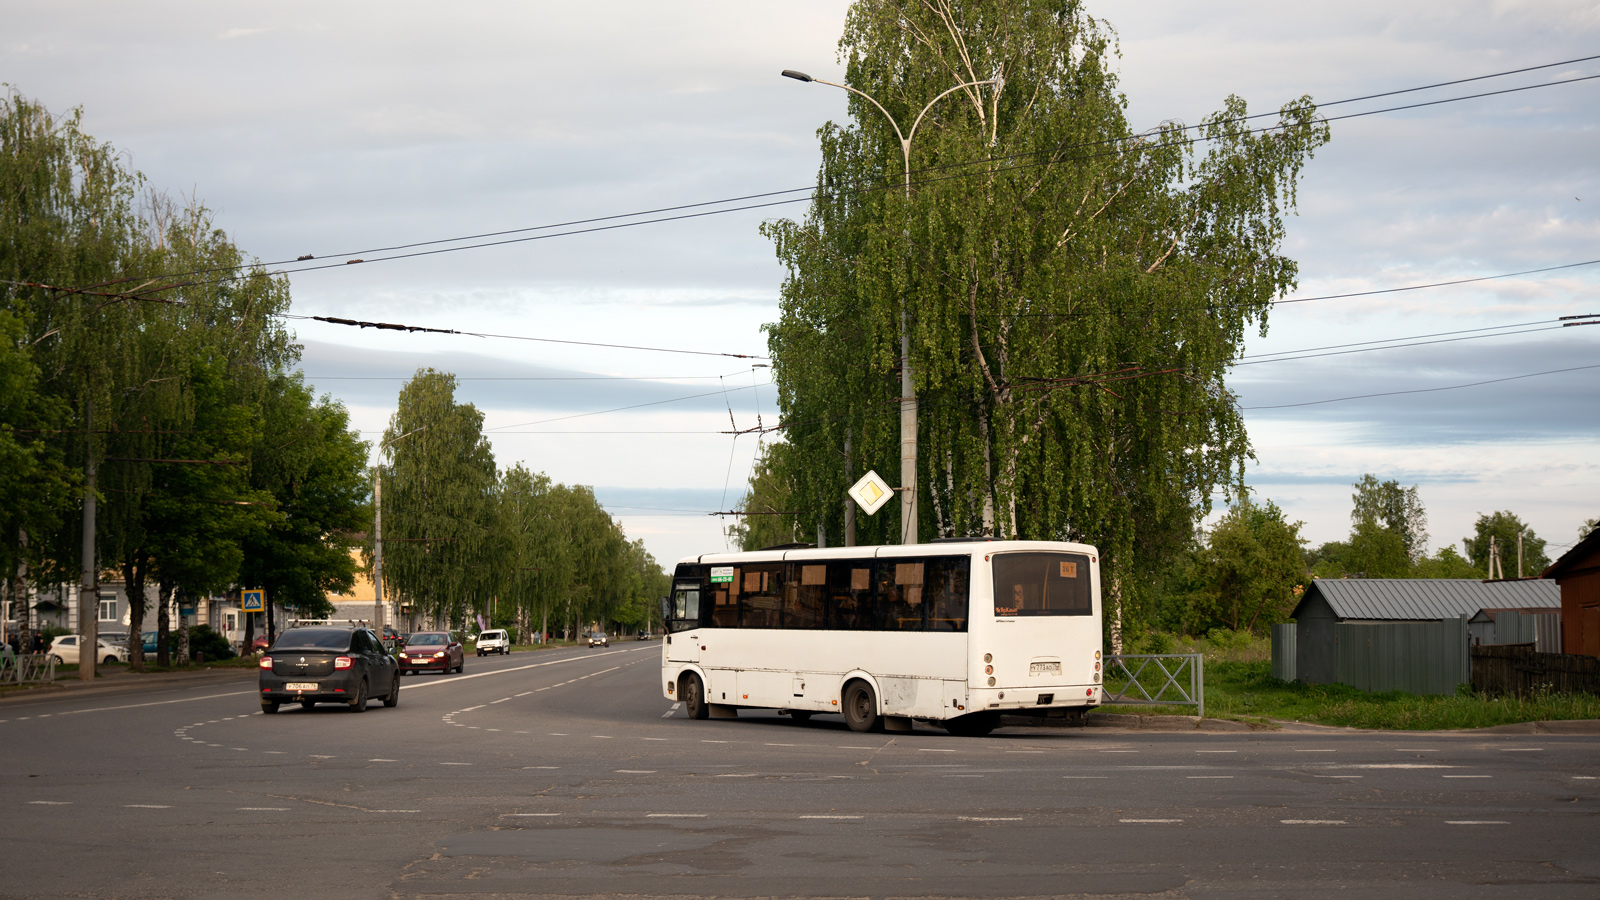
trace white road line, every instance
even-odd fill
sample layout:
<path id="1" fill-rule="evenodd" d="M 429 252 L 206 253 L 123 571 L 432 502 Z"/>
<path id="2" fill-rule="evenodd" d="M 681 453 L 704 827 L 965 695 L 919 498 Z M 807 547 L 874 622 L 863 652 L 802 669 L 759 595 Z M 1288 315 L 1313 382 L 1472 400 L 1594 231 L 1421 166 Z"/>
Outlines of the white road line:
<path id="1" fill-rule="evenodd" d="M 664 713 L 661 717 L 665 718 L 673 716 L 681 707 L 681 703 L 675 702 L 668 711 Z"/>
<path id="2" fill-rule="evenodd" d="M 1446 820 L 1446 824 L 1455 825 L 1506 825 L 1511 824 L 1507 821 L 1495 820 Z"/>
<path id="3" fill-rule="evenodd" d="M 373 810 L 365 810 L 370 813 L 377 813 L 381 814 L 394 813 L 419 813 L 423 811 L 419 809 L 371 809 Z"/>
<path id="4" fill-rule="evenodd" d="M 1306 819 L 1285 819 L 1280 821 L 1281 824 L 1290 825 L 1344 825 L 1348 823 L 1344 820 L 1328 820 Z"/>
<path id="5" fill-rule="evenodd" d="M 1200 750 L 1196 753 L 1213 754 L 1238 753 L 1237 750 Z"/>
<path id="6" fill-rule="evenodd" d="M 490 705 L 506 702 L 513 698 L 507 697 L 492 701 Z"/>
<path id="7" fill-rule="evenodd" d="M 730 741 L 722 740 L 702 740 L 701 743 L 726 744 Z"/>
<path id="8" fill-rule="evenodd" d="M 1313 777 L 1332 779 L 1360 779 L 1365 776 L 1353 775 L 1326 775 L 1318 774 Z"/>
<path id="9" fill-rule="evenodd" d="M 555 770 L 561 768 L 557 766 L 526 766 L 521 768 L 525 770 Z"/>
<path id="10" fill-rule="evenodd" d="M 1392 748 L 1397 752 L 1439 752 L 1437 749 L 1425 748 Z"/>
<path id="11" fill-rule="evenodd" d="M 1210 775 L 1206 776 L 1185 776 L 1189 779 L 1231 779 L 1235 777 L 1231 775 Z M 1358 776 L 1348 776 L 1351 777 L 1360 777 Z"/>
<path id="12" fill-rule="evenodd" d="M 1535 747 L 1520 747 L 1516 748 L 1499 748 L 1501 752 L 1542 752 L 1545 748 Z"/>
<path id="13" fill-rule="evenodd" d="M 474 763 L 464 762 L 442 762 L 438 765 L 447 766 L 470 766 Z"/>
<path id="14" fill-rule="evenodd" d="M 957 752 L 953 749 L 932 748 L 918 748 L 919 752 Z"/>
<path id="15" fill-rule="evenodd" d="M 655 774 L 658 770 L 613 770 L 617 773 L 624 774 Z"/>
<path id="16" fill-rule="evenodd" d="M 456 684 L 464 680 L 499 675 L 536 668 L 584 660 L 594 660 L 595 656 L 577 656 L 569 658 L 554 660 L 469 675 L 459 675 L 448 679 L 408 685 L 404 690 L 411 691 L 446 685 Z M 610 653 L 621 653 L 640 652 L 640 650 L 617 650 Z"/>
<path id="17" fill-rule="evenodd" d="M 1573 779 L 1578 780 L 1596 780 L 1597 776 L 1580 776 L 1572 776 Z"/>
<path id="18" fill-rule="evenodd" d="M 188 698 L 104 707 L 64 711 L 57 715 L 69 715 L 105 711 L 110 711 L 190 702 L 249 694 L 254 694 L 255 690 L 246 690 Z M 46 717 L 53 714 L 42 714 L 37 717 Z M 19 721 L 30 717 L 19 717 Z"/>
<path id="19" fill-rule="evenodd" d="M 264 754 L 273 755 L 285 755 L 288 751 L 263 751 Z"/>
<path id="20" fill-rule="evenodd" d="M 126 808 L 153 809 L 169 809 L 173 807 L 166 805 L 140 804 L 128 804 L 123 806 Z"/>
<path id="21" fill-rule="evenodd" d="M 953 778 L 983 778 L 986 776 L 979 774 L 945 774 L 940 777 Z"/>
<path id="22" fill-rule="evenodd" d="M 1491 778 L 1494 776 L 1486 775 L 1444 775 L 1443 778 L 1452 779 L 1486 779 Z"/>
<path id="23" fill-rule="evenodd" d="M 283 807 L 240 807 L 235 809 L 238 811 L 290 811 L 291 808 Z"/>
<path id="24" fill-rule="evenodd" d="M 55 801 L 38 800 L 34 801 L 28 801 L 28 805 L 71 805 L 71 801 Z"/>
<path id="25" fill-rule="evenodd" d="M 1101 750 L 1097 752 L 1108 753 L 1137 753 L 1141 751 L 1136 750 Z"/>
<path id="26" fill-rule="evenodd" d="M 1338 752 L 1334 749 L 1306 749 L 1292 748 L 1294 752 L 1317 753 Z"/>
<path id="27" fill-rule="evenodd" d="M 311 755 L 312 758 L 319 759 L 329 759 L 336 758 L 335 756 L 327 755 Z"/>
<path id="28" fill-rule="evenodd" d="M 1079 780 L 1088 779 L 1098 779 L 1103 780 L 1108 778 L 1110 776 L 1078 775 L 1067 775 L 1062 777 L 1065 779 L 1075 779 Z"/>
<path id="29" fill-rule="evenodd" d="M 1120 823 L 1133 824 L 1178 824 L 1182 823 L 1183 819 L 1141 819 L 1125 818 L 1119 820 Z"/>
<path id="30" fill-rule="evenodd" d="M 863 746 L 841 746 L 843 745 L 837 747 L 837 749 L 870 750 L 878 749 L 878 748 Z"/>
<path id="31" fill-rule="evenodd" d="M 535 691 L 530 691 L 519 693 L 513 696 L 518 698 L 522 697 L 527 696 Z"/>
<path id="32" fill-rule="evenodd" d="M 796 744 L 786 743 L 769 743 L 764 744 L 767 746 L 771 746 L 792 747 L 797 746 Z"/>
<path id="33" fill-rule="evenodd" d="M 451 715 L 454 715 L 466 712 L 473 711 L 484 708 L 487 704 L 481 704 L 479 705 L 465 708 L 454 711 Z"/>
<path id="34" fill-rule="evenodd" d="M 562 815 L 559 813 L 512 813 L 508 814 L 503 814 L 504 817 L 556 817 Z"/>
<path id="35" fill-rule="evenodd" d="M 394 759 L 378 758 L 374 758 L 367 761 L 371 762 L 386 763 L 390 762 L 394 762 L 398 761 Z"/>
<path id="36" fill-rule="evenodd" d="M 827 820 L 858 820 L 864 818 L 864 816 L 858 815 L 800 815 L 798 819 Z"/>
<path id="37" fill-rule="evenodd" d="M 1459 766 L 1444 764 L 1415 764 L 1409 763 L 1387 764 L 1376 763 L 1378 764 L 1345 764 L 1328 766 L 1325 768 L 1348 769 L 1361 769 L 1365 770 L 1380 769 L 1400 769 L 1404 770 L 1421 769 L 1444 769 L 1461 768 Z"/>
<path id="38" fill-rule="evenodd" d="M 990 822 L 1003 821 L 1021 821 L 1023 817 L 978 817 L 960 816 L 957 820 L 964 821 Z"/>
<path id="39" fill-rule="evenodd" d="M 665 741 L 668 740 L 664 738 L 646 737 L 641 740 L 650 741 Z"/>
<path id="40" fill-rule="evenodd" d="M 1009 754 L 1042 754 L 1046 751 L 1038 750 L 1010 750 L 1006 751 L 1003 751 Z"/>
<path id="41" fill-rule="evenodd" d="M 652 813 L 646 817 L 655 818 L 706 818 L 707 814 L 674 814 Z"/>

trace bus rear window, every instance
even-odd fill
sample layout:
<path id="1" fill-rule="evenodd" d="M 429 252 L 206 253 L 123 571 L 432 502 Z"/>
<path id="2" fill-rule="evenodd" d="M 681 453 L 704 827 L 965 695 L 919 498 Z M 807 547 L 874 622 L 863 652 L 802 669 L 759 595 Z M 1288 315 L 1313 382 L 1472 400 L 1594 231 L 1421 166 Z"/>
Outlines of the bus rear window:
<path id="1" fill-rule="evenodd" d="M 1002 617 L 1025 616 L 1086 616 L 1092 614 L 1089 559 L 1085 555 L 1054 552 L 997 553 L 993 558 L 995 614 Z"/>

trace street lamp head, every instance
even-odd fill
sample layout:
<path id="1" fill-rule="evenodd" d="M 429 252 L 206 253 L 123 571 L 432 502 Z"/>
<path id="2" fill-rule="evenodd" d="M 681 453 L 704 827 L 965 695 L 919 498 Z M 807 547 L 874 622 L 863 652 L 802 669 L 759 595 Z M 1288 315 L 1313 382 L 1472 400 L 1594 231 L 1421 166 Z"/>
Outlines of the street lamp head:
<path id="1" fill-rule="evenodd" d="M 804 82 L 812 82 L 814 79 L 809 75 L 805 73 L 790 69 L 784 69 L 780 75 Z"/>

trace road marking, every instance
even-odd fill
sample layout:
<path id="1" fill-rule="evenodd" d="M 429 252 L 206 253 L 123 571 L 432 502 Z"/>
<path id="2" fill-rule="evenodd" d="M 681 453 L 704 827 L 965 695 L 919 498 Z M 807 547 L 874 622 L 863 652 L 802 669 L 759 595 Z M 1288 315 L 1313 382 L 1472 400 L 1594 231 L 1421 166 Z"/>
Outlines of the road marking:
<path id="1" fill-rule="evenodd" d="M 1066 779 L 1106 779 L 1110 776 L 1094 776 L 1072 775 L 1061 776 Z"/>
<path id="2" fill-rule="evenodd" d="M 1353 775 L 1324 775 L 1318 774 L 1313 777 L 1333 779 L 1360 779 L 1365 776 Z"/>
<path id="3" fill-rule="evenodd" d="M 492 701 L 490 705 L 506 702 L 513 698 L 507 697 Z"/>
<path id="4" fill-rule="evenodd" d="M 393 759 L 377 758 L 367 760 L 370 762 L 386 763 L 391 762 L 396 762 L 397 760 Z"/>
<path id="5" fill-rule="evenodd" d="M 1021 821 L 1023 817 L 976 817 L 960 816 L 957 820 L 964 821 L 990 822 L 1003 821 Z"/>
<path id="6" fill-rule="evenodd" d="M 1446 820 L 1446 824 L 1455 825 L 1506 825 L 1511 824 L 1507 821 L 1493 820 Z"/>
<path id="7" fill-rule="evenodd" d="M 1006 751 L 1003 751 L 1009 754 L 1042 754 L 1046 751 L 1038 750 L 1010 750 Z"/>
<path id="8" fill-rule="evenodd" d="M 655 818 L 706 818 L 707 814 L 674 814 L 652 813 L 646 817 Z"/>
<path id="9" fill-rule="evenodd" d="M 1346 764 L 1330 766 L 1326 768 L 1359 769 L 1401 769 L 1405 770 L 1416 769 L 1444 769 L 1459 768 L 1459 766 L 1444 764 L 1423 764 L 1399 763 L 1397 764 Z"/>
<path id="10" fill-rule="evenodd" d="M 139 804 L 129 804 L 124 806 L 124 808 L 157 809 L 169 809 L 173 807 L 167 805 Z"/>
<path id="11" fill-rule="evenodd" d="M 470 766 L 474 763 L 464 762 L 441 762 L 440 765 L 445 766 Z"/>
<path id="12" fill-rule="evenodd" d="M 1443 778 L 1452 779 L 1486 779 L 1491 778 L 1494 776 L 1486 775 L 1444 775 Z"/>
<path id="13" fill-rule="evenodd" d="M 238 811 L 290 811 L 291 808 L 283 807 L 240 807 L 235 809 Z"/>
<path id="14" fill-rule="evenodd" d="M 370 810 L 364 810 L 368 812 L 382 814 L 389 813 L 420 813 L 423 811 L 419 809 L 374 809 Z"/>
<path id="15" fill-rule="evenodd" d="M 1235 777 L 1230 775 L 1210 775 L 1206 776 L 1185 776 L 1189 779 L 1231 779 Z M 1350 777 L 1361 777 L 1359 776 L 1347 776 Z M 1332 776 L 1335 777 L 1342 777 L 1340 776 Z"/>
<path id="16" fill-rule="evenodd" d="M 503 814 L 504 817 L 556 817 L 562 815 L 559 813 L 513 813 L 509 814 Z"/>
<path id="17" fill-rule="evenodd" d="M 617 773 L 626 774 L 655 774 L 658 770 L 613 770 Z"/>
<path id="18" fill-rule="evenodd" d="M 786 743 L 766 743 L 765 746 L 771 746 L 792 747 L 797 746 L 796 744 Z"/>
<path id="19" fill-rule="evenodd" d="M 548 736 L 570 736 L 566 733 L 548 733 Z"/>
<path id="20" fill-rule="evenodd" d="M 1394 748 L 1396 752 L 1439 752 L 1437 749 L 1425 748 Z"/>
<path id="21" fill-rule="evenodd" d="M 454 711 L 451 715 L 472 711 L 484 708 L 488 704 L 481 704 L 479 705 L 465 708 Z"/>
<path id="22" fill-rule="evenodd" d="M 1107 753 L 1137 753 L 1141 751 L 1136 750 L 1102 750 L 1098 752 Z"/>
<path id="23" fill-rule="evenodd" d="M 664 738 L 646 737 L 641 740 L 652 741 L 665 741 L 668 740 Z"/>
<path id="24" fill-rule="evenodd" d="M 264 754 L 275 755 L 283 755 L 287 753 L 287 751 L 263 751 Z"/>
<path id="25" fill-rule="evenodd" d="M 1518 748 L 1499 748 L 1501 752 L 1540 752 L 1544 750 L 1544 748 L 1532 747 L 1520 747 Z"/>
<path id="26" fill-rule="evenodd" d="M 311 755 L 312 758 L 321 759 L 329 759 L 336 758 L 335 756 L 327 755 Z"/>
<path id="27" fill-rule="evenodd" d="M 584 655 L 531 664 L 469 675 L 458 675 L 453 678 L 411 685 L 407 690 L 411 691 L 445 685 L 457 684 L 463 680 L 500 675 L 535 668 L 544 667 L 576 661 L 596 659 L 596 656 Z M 609 652 L 600 656 L 618 653 L 641 652 L 641 650 L 619 650 Z M 240 693 L 253 693 L 248 691 Z"/>
<path id="28" fill-rule="evenodd" d="M 981 778 L 985 777 L 984 775 L 976 774 L 948 774 L 941 776 L 948 778 Z"/>
<path id="29" fill-rule="evenodd" d="M 800 815 L 798 819 L 829 820 L 858 820 L 864 818 L 864 816 L 858 815 Z"/>
<path id="30" fill-rule="evenodd" d="M 592 735 L 591 737 L 595 739 L 612 739 L 612 736 L 604 735 Z"/>
<path id="31" fill-rule="evenodd" d="M 1137 819 L 1125 818 L 1119 820 L 1119 822 L 1129 824 L 1178 824 L 1182 822 L 1182 819 Z"/>
<path id="32" fill-rule="evenodd" d="M 71 801 L 52 801 L 41 800 L 37 801 L 28 801 L 29 805 L 71 805 Z"/>
<path id="33" fill-rule="evenodd" d="M 1237 753 L 1237 750 L 1200 750 L 1196 753 L 1216 754 L 1223 753 Z"/>
<path id="34" fill-rule="evenodd" d="M 1596 780 L 1598 776 L 1583 776 L 1572 776 L 1573 779 L 1580 780 Z"/>
<path id="35" fill-rule="evenodd" d="M 239 751 L 247 751 L 249 748 L 239 747 L 234 747 L 230 750 Z"/>
<path id="36" fill-rule="evenodd" d="M 671 717 L 681 708 L 681 702 L 675 702 L 668 711 L 664 713 L 661 717 L 665 718 L 667 717 Z"/>
<path id="37" fill-rule="evenodd" d="M 838 749 L 872 750 L 876 749 L 878 748 L 863 746 L 838 746 Z"/>
<path id="38" fill-rule="evenodd" d="M 724 744 L 729 743 L 729 741 L 723 740 L 703 740 L 700 742 L 705 743 Z"/>
<path id="39" fill-rule="evenodd" d="M 918 748 L 920 752 L 957 752 L 953 749 L 932 748 Z"/>
<path id="40" fill-rule="evenodd" d="M 1328 820 L 1306 819 L 1285 819 L 1280 821 L 1281 824 L 1292 825 L 1344 825 L 1348 823 L 1344 820 Z"/>
<path id="41" fill-rule="evenodd" d="M 562 768 L 559 766 L 523 766 L 524 769 L 557 769 Z"/>
<path id="42" fill-rule="evenodd" d="M 1336 752 L 1336 749 L 1306 749 L 1292 748 L 1294 752 L 1323 753 L 1326 752 Z"/>

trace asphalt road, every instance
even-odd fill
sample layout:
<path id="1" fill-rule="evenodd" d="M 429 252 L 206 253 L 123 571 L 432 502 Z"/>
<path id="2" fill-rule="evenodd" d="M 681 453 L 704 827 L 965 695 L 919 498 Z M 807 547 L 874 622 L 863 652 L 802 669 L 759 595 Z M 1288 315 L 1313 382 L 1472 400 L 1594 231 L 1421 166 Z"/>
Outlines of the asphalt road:
<path id="1" fill-rule="evenodd" d="M 1118 896 L 1215 897 L 1600 898 L 1600 738 L 1583 736 L 1341 733 L 1142 733 L 1103 729 L 1006 728 L 987 738 L 957 738 L 920 725 L 912 735 L 851 734 L 835 716 L 801 724 L 767 713 L 696 723 L 658 694 L 659 644 L 621 643 L 608 650 L 546 652 L 468 661 L 466 675 L 406 677 L 397 709 L 374 704 L 364 715 L 330 706 L 260 715 L 253 678 L 135 693 L 0 702 L 0 897 L 487 897 L 504 896 L 929 897 Z"/>

